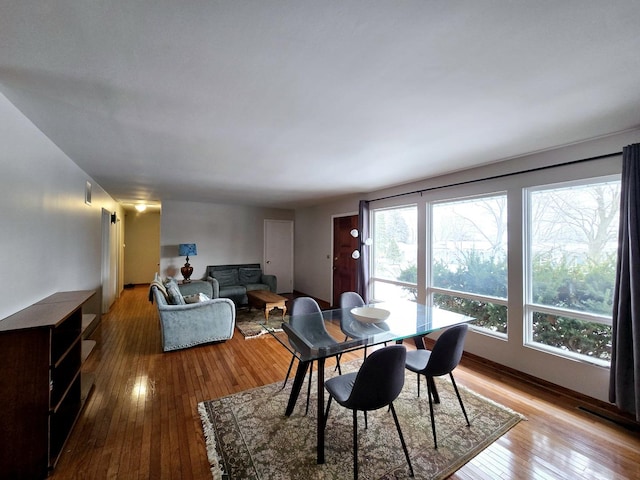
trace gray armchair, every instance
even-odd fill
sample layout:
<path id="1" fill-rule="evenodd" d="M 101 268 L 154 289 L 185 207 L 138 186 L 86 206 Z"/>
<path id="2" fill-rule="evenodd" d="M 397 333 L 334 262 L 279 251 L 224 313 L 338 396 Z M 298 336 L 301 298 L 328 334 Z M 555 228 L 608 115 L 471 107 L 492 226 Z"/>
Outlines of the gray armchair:
<path id="1" fill-rule="evenodd" d="M 230 300 L 225 298 L 218 298 L 195 303 L 174 305 L 169 303 L 161 286 L 154 282 L 151 286 L 152 297 L 157 306 L 161 327 L 163 352 L 186 348 L 201 344 L 226 340 L 232 338 L 234 329 L 236 312 L 234 303 Z M 203 285 L 210 285 L 204 281 Z M 210 292 L 204 292 L 209 296 Z"/>

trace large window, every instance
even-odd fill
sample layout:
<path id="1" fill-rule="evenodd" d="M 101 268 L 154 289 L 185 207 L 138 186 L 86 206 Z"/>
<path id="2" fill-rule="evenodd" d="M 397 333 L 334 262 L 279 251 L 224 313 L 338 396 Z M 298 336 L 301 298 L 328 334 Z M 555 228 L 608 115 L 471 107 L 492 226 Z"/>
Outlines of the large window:
<path id="1" fill-rule="evenodd" d="M 432 296 L 434 304 L 442 308 L 475 317 L 474 328 L 480 328 L 497 335 L 506 335 L 507 331 L 507 199 L 505 194 L 487 196 L 431 204 L 431 280 L 428 291 Z"/>
<path id="2" fill-rule="evenodd" d="M 526 344 L 571 357 L 590 360 L 595 363 L 607 365 L 611 357 L 611 323 L 613 292 L 615 280 L 620 185 L 619 179 L 575 183 L 528 190 L 528 237 L 527 260 Z"/>
<path id="3" fill-rule="evenodd" d="M 400 298 L 416 300 L 417 284 L 417 205 L 409 205 L 400 207 L 374 210 L 372 217 L 372 230 L 373 234 L 371 283 L 372 287 L 372 295 L 375 300 L 391 300 Z"/>

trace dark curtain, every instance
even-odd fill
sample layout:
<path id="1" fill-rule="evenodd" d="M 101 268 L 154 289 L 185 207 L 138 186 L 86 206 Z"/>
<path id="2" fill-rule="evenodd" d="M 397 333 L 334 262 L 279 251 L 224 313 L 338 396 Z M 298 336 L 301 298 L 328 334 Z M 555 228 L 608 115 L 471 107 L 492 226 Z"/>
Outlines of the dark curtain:
<path id="1" fill-rule="evenodd" d="M 635 415 L 636 420 L 640 420 L 640 207 L 640 143 L 624 147 L 621 185 L 619 238 L 616 280 L 614 295 L 613 316 L 612 361 L 611 359 L 609 398 L 611 402 L 616 404 L 620 409 Z"/>
<path id="2" fill-rule="evenodd" d="M 357 291 L 366 303 L 369 303 L 368 287 L 369 281 L 370 247 L 363 244 L 363 242 L 370 237 L 369 219 L 370 215 L 369 206 L 369 202 L 362 199 L 359 203 L 359 225 L 358 229 L 360 233 L 359 239 L 360 243 L 360 258 L 358 263 L 357 284 L 356 282 Z"/>

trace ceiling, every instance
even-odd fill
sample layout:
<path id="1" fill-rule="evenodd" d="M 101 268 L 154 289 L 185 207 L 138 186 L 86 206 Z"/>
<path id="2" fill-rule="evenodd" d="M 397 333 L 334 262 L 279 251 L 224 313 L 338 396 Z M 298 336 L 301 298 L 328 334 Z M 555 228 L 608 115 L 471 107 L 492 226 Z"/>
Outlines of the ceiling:
<path id="1" fill-rule="evenodd" d="M 640 127 L 640 1 L 607 1 L 380 1 L 104 0 L 0 1 L 0 91 L 56 145 L 116 199 L 124 203 L 178 200 L 270 206 L 288 208 L 309 205 L 350 193 L 367 192 L 575 142 Z"/>

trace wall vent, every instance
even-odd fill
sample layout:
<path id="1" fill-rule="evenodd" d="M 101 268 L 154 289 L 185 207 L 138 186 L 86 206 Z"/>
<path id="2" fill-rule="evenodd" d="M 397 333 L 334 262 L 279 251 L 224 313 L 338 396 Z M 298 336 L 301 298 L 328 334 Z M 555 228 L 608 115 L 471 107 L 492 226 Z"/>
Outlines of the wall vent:
<path id="1" fill-rule="evenodd" d="M 591 408 L 583 406 L 578 406 L 577 409 L 584 412 L 619 426 L 633 432 L 640 432 L 640 424 L 634 422 L 630 420 L 621 419 L 614 416 L 610 415 L 606 412 L 602 411 L 597 411 Z"/>

